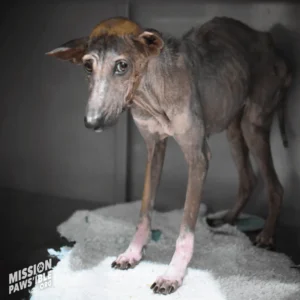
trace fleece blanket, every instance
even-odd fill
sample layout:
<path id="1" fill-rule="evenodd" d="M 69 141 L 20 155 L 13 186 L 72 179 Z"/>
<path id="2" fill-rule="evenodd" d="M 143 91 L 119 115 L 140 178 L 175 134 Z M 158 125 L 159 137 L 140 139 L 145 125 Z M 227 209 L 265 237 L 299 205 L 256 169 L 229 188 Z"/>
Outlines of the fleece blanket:
<path id="1" fill-rule="evenodd" d="M 134 233 L 140 206 L 140 201 L 131 203 L 116 205 L 92 211 L 77 211 L 67 220 L 57 227 L 61 235 L 77 243 L 68 251 L 59 252 L 61 261 L 52 269 L 52 286 L 42 289 L 35 286 L 31 293 L 31 300 L 77 300 L 111 300 L 115 299 L 132 300 L 162 299 L 163 296 L 168 299 L 227 300 L 300 300 L 300 274 L 298 270 L 291 268 L 292 263 L 288 257 L 283 254 L 273 252 L 253 247 L 248 237 L 234 227 L 227 225 L 213 230 L 206 225 L 201 214 L 197 223 L 195 251 L 182 286 L 174 293 L 166 296 L 154 294 L 150 288 L 155 279 L 165 271 L 174 251 L 177 236 L 182 215 L 182 209 L 164 213 L 155 212 L 153 216 L 153 229 L 159 229 L 162 233 L 158 240 L 151 240 L 143 260 L 136 268 L 125 271 L 112 269 L 111 264 L 117 255 L 123 252 L 127 247 Z"/>

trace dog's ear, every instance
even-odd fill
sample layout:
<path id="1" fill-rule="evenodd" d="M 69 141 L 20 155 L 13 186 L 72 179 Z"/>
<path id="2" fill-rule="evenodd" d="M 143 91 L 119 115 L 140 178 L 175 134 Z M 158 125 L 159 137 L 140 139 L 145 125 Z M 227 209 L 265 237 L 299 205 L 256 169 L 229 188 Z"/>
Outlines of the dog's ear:
<path id="1" fill-rule="evenodd" d="M 82 37 L 84 38 L 74 39 L 65 43 L 59 47 L 51 51 L 46 53 L 46 55 L 53 56 L 59 59 L 69 61 L 75 64 L 81 64 L 82 62 L 82 58 L 85 54 L 87 49 L 88 43 L 88 37 Z"/>
<path id="2" fill-rule="evenodd" d="M 138 36 L 137 39 L 139 42 L 146 46 L 151 55 L 158 55 L 164 46 L 164 42 L 160 35 L 158 31 L 154 30 L 145 31 Z"/>

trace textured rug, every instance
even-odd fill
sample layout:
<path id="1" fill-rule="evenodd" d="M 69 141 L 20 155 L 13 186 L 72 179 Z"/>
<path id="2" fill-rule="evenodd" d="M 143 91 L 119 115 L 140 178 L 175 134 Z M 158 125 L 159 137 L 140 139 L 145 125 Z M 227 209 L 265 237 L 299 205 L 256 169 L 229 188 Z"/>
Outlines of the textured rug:
<path id="1" fill-rule="evenodd" d="M 69 300 L 81 299 L 86 300 L 109 300 L 113 299 L 132 300 L 136 299 L 141 300 L 156 299 L 164 297 L 168 299 L 229 300 L 300 300 L 300 274 L 298 270 L 291 268 L 292 262 L 283 254 L 273 252 L 253 247 L 248 237 L 234 227 L 226 225 L 214 230 L 208 228 L 201 215 L 196 230 L 196 242 L 194 255 L 182 286 L 177 292 L 167 296 L 154 294 L 150 288 L 155 279 L 164 272 L 173 254 L 183 210 L 178 210 L 166 213 L 155 212 L 153 216 L 153 229 L 158 229 L 162 233 L 157 241 L 151 239 L 144 259 L 136 268 L 125 271 L 112 269 L 110 265 L 116 256 L 126 249 L 134 233 L 140 206 L 140 201 L 131 203 L 112 206 L 92 211 L 77 211 L 67 220 L 58 227 L 58 232 L 69 240 L 77 242 L 72 249 L 63 249 L 59 252 L 49 249 L 49 253 L 60 258 L 59 262 L 52 270 L 52 286 L 41 290 L 36 286 L 32 291 L 31 300 L 54 300 L 58 299 Z"/>

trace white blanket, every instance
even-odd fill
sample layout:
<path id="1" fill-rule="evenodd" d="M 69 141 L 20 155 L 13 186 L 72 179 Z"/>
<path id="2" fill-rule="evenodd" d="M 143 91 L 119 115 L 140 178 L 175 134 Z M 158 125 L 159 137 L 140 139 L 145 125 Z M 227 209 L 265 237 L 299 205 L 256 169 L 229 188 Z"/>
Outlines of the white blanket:
<path id="1" fill-rule="evenodd" d="M 52 271 L 53 286 L 42 290 L 36 287 L 32 290 L 31 300 L 80 300 L 110 300 L 114 299 L 131 300 L 163 299 L 162 297 L 169 299 L 204 300 L 300 300 L 300 272 L 291 268 L 292 262 L 285 255 L 268 251 L 254 247 L 245 235 L 232 226 L 225 225 L 217 230 L 208 229 L 200 216 L 196 231 L 196 239 L 195 252 L 182 287 L 174 293 L 167 296 L 154 294 L 150 288 L 156 277 L 163 273 L 172 257 L 182 215 L 182 210 L 165 213 L 154 212 L 152 227 L 163 232 L 158 242 L 151 241 L 147 249 L 144 259 L 136 268 L 125 271 L 112 269 L 110 266 L 115 257 L 126 249 L 134 233 L 140 205 L 140 201 L 124 204 L 104 208 L 93 211 L 77 211 L 66 221 L 58 227 L 59 233 L 70 240 L 76 241 L 75 246 L 61 260 Z"/>

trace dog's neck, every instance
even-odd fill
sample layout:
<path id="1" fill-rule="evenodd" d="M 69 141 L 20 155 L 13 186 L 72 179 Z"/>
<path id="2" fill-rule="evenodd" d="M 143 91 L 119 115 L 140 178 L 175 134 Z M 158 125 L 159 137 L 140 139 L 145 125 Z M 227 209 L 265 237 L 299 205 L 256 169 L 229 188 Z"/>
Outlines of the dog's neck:
<path id="1" fill-rule="evenodd" d="M 136 117 L 145 119 L 148 118 L 153 118 L 163 125 L 167 125 L 170 121 L 171 117 L 169 113 L 170 108 L 175 106 L 173 102 L 180 101 L 181 95 L 181 89 L 180 85 L 187 84 L 187 80 L 188 74 L 184 60 L 183 55 L 180 50 L 181 41 L 172 37 L 164 38 L 165 46 L 159 55 L 151 58 L 149 60 L 141 78 L 140 83 L 133 97 L 132 110 L 133 113 Z"/>

